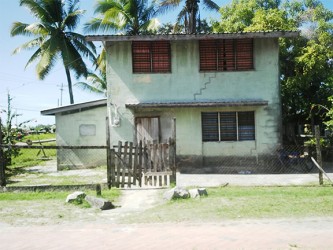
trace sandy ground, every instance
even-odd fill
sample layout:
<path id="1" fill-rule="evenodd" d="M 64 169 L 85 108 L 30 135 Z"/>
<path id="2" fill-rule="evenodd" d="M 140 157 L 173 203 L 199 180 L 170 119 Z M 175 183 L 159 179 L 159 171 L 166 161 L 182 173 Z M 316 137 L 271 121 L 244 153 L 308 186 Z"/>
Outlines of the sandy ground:
<path id="1" fill-rule="evenodd" d="M 295 219 L 246 219 L 219 221 L 212 223 L 181 223 L 145 224 L 120 224 L 116 221 L 123 216 L 130 214 L 141 212 L 162 202 L 160 198 L 162 190 L 150 189 L 145 190 L 124 190 L 122 198 L 117 204 L 117 209 L 104 211 L 93 220 L 70 223 L 64 223 L 56 225 L 49 224 L 42 226 L 38 225 L 12 226 L 0 222 L 0 249 L 93 249 L 197 249 L 333 249 L 333 217 L 325 218 L 324 217 Z"/>

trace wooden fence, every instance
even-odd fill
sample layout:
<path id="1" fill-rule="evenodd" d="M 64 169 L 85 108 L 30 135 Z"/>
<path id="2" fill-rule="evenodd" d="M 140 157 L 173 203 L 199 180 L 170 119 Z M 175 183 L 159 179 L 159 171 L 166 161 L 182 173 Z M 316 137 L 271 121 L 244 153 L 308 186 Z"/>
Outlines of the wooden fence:
<path id="1" fill-rule="evenodd" d="M 158 187 L 170 185 L 170 177 L 173 173 L 175 156 L 174 155 L 173 141 L 170 139 L 168 143 L 164 143 L 156 144 L 148 142 L 140 142 L 134 146 L 133 142 L 120 142 L 110 150 L 108 162 L 108 171 L 107 180 L 109 187 L 131 187 L 131 185 L 146 186 L 156 186 Z"/>

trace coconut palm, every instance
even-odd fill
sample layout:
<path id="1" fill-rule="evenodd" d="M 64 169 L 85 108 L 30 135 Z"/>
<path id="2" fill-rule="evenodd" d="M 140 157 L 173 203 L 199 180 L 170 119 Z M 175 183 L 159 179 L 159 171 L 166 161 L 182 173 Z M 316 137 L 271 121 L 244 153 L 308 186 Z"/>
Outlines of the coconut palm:
<path id="1" fill-rule="evenodd" d="M 29 50 L 36 49 L 27 63 L 26 67 L 37 61 L 36 70 L 38 78 L 43 80 L 50 72 L 58 59 L 61 59 L 66 73 L 69 91 L 70 103 L 74 104 L 71 75 L 72 70 L 77 78 L 81 76 L 86 77 L 88 72 L 86 64 L 83 59 L 83 56 L 95 61 L 95 45 L 91 42 L 87 42 L 84 36 L 74 32 L 84 11 L 78 8 L 79 0 L 20 0 L 20 5 L 28 8 L 33 16 L 38 20 L 34 23 L 28 24 L 20 22 L 14 22 L 11 28 L 11 36 L 23 35 L 33 37 L 33 39 L 25 43 L 13 51 L 14 55 L 23 49 Z"/>
<path id="2" fill-rule="evenodd" d="M 176 25 L 183 24 L 185 27 L 185 33 L 189 34 L 196 33 L 198 26 L 200 26 L 200 7 L 199 9 L 200 0 L 162 0 L 160 4 L 162 12 L 163 11 L 164 12 L 168 11 L 177 7 L 182 3 L 184 2 L 184 5 L 178 15 Z M 208 9 L 209 10 L 218 11 L 219 7 L 214 1 L 210 0 L 202 0 L 203 7 Z"/>
<path id="3" fill-rule="evenodd" d="M 123 33 L 128 35 L 132 35 L 145 34 L 156 29 L 159 23 L 156 17 L 159 13 L 158 7 L 155 3 L 148 0 L 99 0 L 96 5 L 95 12 L 99 16 L 94 18 L 89 22 L 85 26 L 85 32 L 91 32 L 102 31 L 106 33 L 114 32 L 118 32 Z"/>
<path id="4" fill-rule="evenodd" d="M 87 82 L 78 82 L 74 85 L 84 90 L 94 93 L 101 94 L 102 94 L 106 96 L 107 83 L 106 82 L 106 74 L 100 73 L 102 74 L 98 75 L 95 73 L 89 72 L 87 78 Z"/>
<path id="5" fill-rule="evenodd" d="M 78 82 L 74 85 L 84 90 L 86 90 L 94 93 L 103 94 L 106 96 L 107 85 L 106 74 L 105 53 L 106 53 L 105 49 L 103 49 L 97 58 L 95 63 L 96 65 L 96 70 L 99 71 L 99 75 L 95 73 L 91 72 L 89 72 L 87 78 L 87 82 Z"/>

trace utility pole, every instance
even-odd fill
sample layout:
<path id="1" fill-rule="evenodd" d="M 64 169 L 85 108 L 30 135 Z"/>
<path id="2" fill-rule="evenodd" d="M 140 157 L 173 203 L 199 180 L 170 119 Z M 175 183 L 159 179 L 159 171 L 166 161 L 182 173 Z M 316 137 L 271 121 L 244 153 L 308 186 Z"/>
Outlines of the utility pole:
<path id="1" fill-rule="evenodd" d="M 63 89 L 63 83 L 61 84 L 60 93 L 61 91 L 60 100 L 60 106 L 62 106 L 62 99 L 64 87 Z"/>

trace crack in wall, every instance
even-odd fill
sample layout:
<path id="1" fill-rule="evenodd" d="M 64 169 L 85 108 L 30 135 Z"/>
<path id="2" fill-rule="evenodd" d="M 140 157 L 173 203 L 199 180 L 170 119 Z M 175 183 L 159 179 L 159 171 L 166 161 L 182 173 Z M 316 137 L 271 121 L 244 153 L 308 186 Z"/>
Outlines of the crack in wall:
<path id="1" fill-rule="evenodd" d="M 205 81 L 203 85 L 205 85 L 201 88 L 200 89 L 198 92 L 194 93 L 194 100 L 197 100 L 197 96 L 199 96 L 203 94 L 203 91 L 207 89 L 209 84 L 213 83 L 211 82 L 213 81 L 211 80 L 216 78 L 216 73 L 215 71 L 214 75 L 212 75 L 208 76 L 208 78 L 206 82 Z M 204 79 L 206 76 L 206 72 L 204 75 Z"/>

